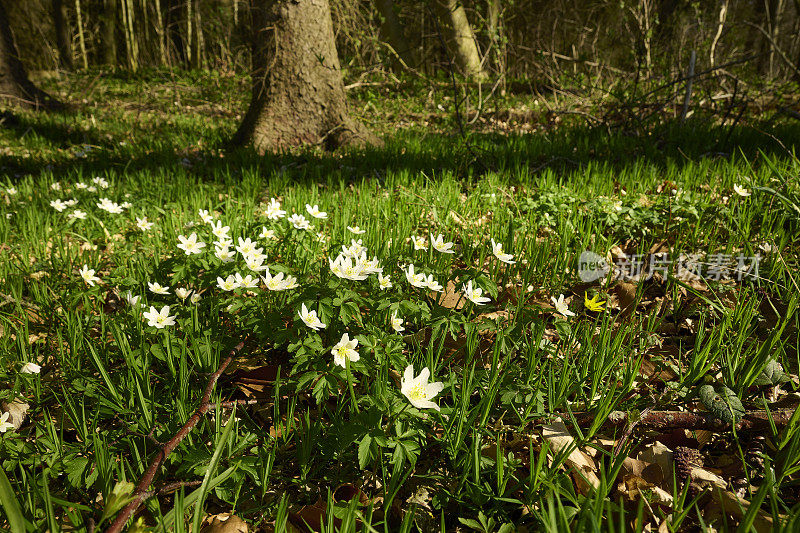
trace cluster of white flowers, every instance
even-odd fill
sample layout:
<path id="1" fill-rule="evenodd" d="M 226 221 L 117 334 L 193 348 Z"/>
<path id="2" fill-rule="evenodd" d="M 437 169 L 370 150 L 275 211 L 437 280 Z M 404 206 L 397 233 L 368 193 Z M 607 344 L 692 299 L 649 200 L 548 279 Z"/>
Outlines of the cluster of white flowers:
<path id="1" fill-rule="evenodd" d="M 309 221 L 302 215 L 294 213 L 287 220 L 292 224 L 295 229 L 302 230 L 309 230 L 313 228 Z"/>
<path id="2" fill-rule="evenodd" d="M 405 270 L 405 275 L 408 282 L 414 287 L 426 289 L 436 292 L 442 292 L 443 288 L 433 277 L 433 273 L 426 276 L 423 272 L 415 272 L 415 266 L 411 263 Z"/>
<path id="3" fill-rule="evenodd" d="M 50 206 L 54 208 L 56 211 L 61 212 L 70 207 L 77 205 L 78 201 L 74 198 L 72 199 L 63 200 L 57 199 L 50 202 Z"/>
<path id="4" fill-rule="evenodd" d="M 125 209 L 130 207 L 130 204 L 128 203 L 119 204 L 110 200 L 110 199 L 104 197 L 96 204 L 98 208 L 111 214 L 118 214 L 122 213 Z"/>
<path id="5" fill-rule="evenodd" d="M 372 274 L 376 273 L 382 275 L 383 270 L 376 256 L 371 261 L 366 254 L 365 248 L 358 257 L 355 257 L 341 253 L 334 259 L 329 261 L 330 270 L 339 278 L 357 281 L 361 281 L 366 279 Z"/>
<path id="6" fill-rule="evenodd" d="M 295 276 L 287 275 L 282 272 L 280 272 L 274 276 L 270 274 L 268 268 L 262 278 L 268 290 L 275 291 L 282 291 L 297 288 L 299 285 Z"/>

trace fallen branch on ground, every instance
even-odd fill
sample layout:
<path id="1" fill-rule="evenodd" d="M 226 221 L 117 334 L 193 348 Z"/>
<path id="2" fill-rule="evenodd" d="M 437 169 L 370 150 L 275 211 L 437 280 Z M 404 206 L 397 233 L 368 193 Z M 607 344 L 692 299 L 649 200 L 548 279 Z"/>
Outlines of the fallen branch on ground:
<path id="1" fill-rule="evenodd" d="M 630 420 L 638 429 L 669 430 L 675 429 L 706 430 L 721 432 L 730 429 L 730 425 L 718 419 L 711 412 L 654 411 L 649 411 L 642 414 L 641 418 Z M 795 411 L 796 408 L 775 409 L 768 414 L 767 411 L 751 411 L 746 413 L 736 425 L 736 431 L 742 431 L 766 429 L 770 427 L 769 417 L 771 413 L 775 426 L 779 428 L 787 425 Z M 608 417 L 603 426 L 624 426 L 629 423 L 629 413 L 621 411 L 614 411 Z M 575 413 L 574 418 L 579 426 L 589 425 L 593 423 L 596 415 L 589 413 Z M 571 418 L 566 415 L 560 415 L 566 422 Z"/>
<path id="2" fill-rule="evenodd" d="M 119 533 L 124 527 L 128 520 L 136 511 L 144 500 L 153 495 L 155 491 L 148 491 L 161 465 L 182 440 L 186 437 L 202 418 L 214 405 L 210 401 L 211 395 L 219 377 L 243 348 L 244 341 L 236 345 L 222 362 L 219 367 L 209 378 L 199 406 L 175 435 L 168 441 L 164 445 L 153 460 L 141 478 L 134 492 L 132 501 L 118 513 L 115 519 L 107 529 L 105 533 Z"/>

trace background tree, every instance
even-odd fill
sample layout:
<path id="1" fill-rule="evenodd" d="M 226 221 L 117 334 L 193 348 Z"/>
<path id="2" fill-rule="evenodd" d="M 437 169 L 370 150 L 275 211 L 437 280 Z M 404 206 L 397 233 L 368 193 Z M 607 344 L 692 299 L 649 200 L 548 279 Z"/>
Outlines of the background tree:
<path id="1" fill-rule="evenodd" d="M 410 42 L 407 38 L 405 29 L 396 12 L 393 0 L 374 0 L 374 4 L 381 16 L 381 27 L 380 31 L 382 39 L 392 48 L 399 58 L 408 66 L 417 67 L 417 60 L 414 55 Z M 396 66 L 396 58 L 394 58 L 391 63 Z"/>
<path id="2" fill-rule="evenodd" d="M 433 4 L 436 8 L 440 21 L 441 32 L 445 35 L 448 46 L 464 76 L 469 78 L 482 79 L 486 77 L 472 28 L 461 0 L 434 0 Z"/>
<path id="3" fill-rule="evenodd" d="M 52 0 L 52 13 L 55 36 L 60 66 L 65 69 L 70 70 L 73 68 L 73 60 L 71 47 L 70 30 L 68 24 L 67 9 L 63 0 Z"/>
<path id="4" fill-rule="evenodd" d="M 349 115 L 335 42 L 328 0 L 253 0 L 251 7 L 253 39 L 252 61 L 253 65 L 251 103 L 234 139 L 235 144 L 251 143 L 261 152 L 278 150 L 305 144 L 322 144 L 331 150 L 340 146 L 360 146 L 380 143 L 379 139 Z"/>
<path id="5" fill-rule="evenodd" d="M 37 87 L 30 81 L 20 58 L 13 36 L 3 1 L 0 1 L 0 99 L 8 101 L 19 106 L 35 108 L 59 108 L 64 106 L 48 94 Z"/>

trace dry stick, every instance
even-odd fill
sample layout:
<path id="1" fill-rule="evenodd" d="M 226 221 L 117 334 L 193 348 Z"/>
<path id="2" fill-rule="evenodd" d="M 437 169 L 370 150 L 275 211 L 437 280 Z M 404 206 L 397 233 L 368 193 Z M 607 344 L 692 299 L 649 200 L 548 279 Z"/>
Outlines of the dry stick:
<path id="1" fill-rule="evenodd" d="M 686 119 L 690 102 L 694 78 L 694 74 L 696 58 L 696 51 L 692 50 L 690 58 L 688 76 L 688 80 L 686 86 L 680 122 L 684 123 Z"/>
<path id="2" fill-rule="evenodd" d="M 121 532 L 128 520 L 136 511 L 144 500 L 153 494 L 147 491 L 164 461 L 177 446 L 191 431 L 201 419 L 211 408 L 210 398 L 214 388 L 220 376 L 244 346 L 244 341 L 236 345 L 214 373 L 209 377 L 200 405 L 181 428 L 163 447 L 157 454 L 140 480 L 134 492 L 132 501 L 118 514 L 110 526 L 106 529 L 106 533 L 117 533 Z"/>
<path id="3" fill-rule="evenodd" d="M 642 414 L 638 421 L 631 421 L 638 428 L 658 430 L 667 430 L 678 429 L 723 431 L 730 429 L 730 425 L 720 420 L 709 412 L 654 411 L 650 411 Z M 746 413 L 736 425 L 737 431 L 765 429 L 770 427 L 770 413 L 776 427 L 787 426 L 796 408 L 777 409 L 769 413 L 765 411 L 751 411 Z M 630 420 L 627 412 L 615 411 L 610 414 L 603 426 L 626 426 Z M 575 413 L 575 418 L 578 425 L 592 424 L 596 416 L 591 413 Z"/>
<path id="4" fill-rule="evenodd" d="M 745 24 L 754 28 L 761 32 L 768 41 L 769 41 L 773 48 L 780 56 L 787 65 L 798 75 L 800 75 L 800 70 L 784 52 L 778 45 L 775 41 L 764 29 L 759 26 L 755 24 L 750 22 L 744 21 L 744 25 Z"/>

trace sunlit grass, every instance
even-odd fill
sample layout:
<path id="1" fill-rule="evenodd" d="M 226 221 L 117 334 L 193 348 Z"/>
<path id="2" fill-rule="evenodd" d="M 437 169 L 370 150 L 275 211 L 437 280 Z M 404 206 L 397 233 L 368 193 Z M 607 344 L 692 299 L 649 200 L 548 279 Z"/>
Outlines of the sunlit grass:
<path id="1" fill-rule="evenodd" d="M 330 156 L 316 153 L 264 157 L 221 148 L 235 121 L 182 112 L 158 99 L 159 114 L 127 134 L 130 116 L 106 107 L 99 123 L 86 111 L 69 118 L 25 116 L 23 126 L 1 132 L 9 147 L 0 184 L 0 396 L 7 405 L 17 397 L 30 405 L 23 425 L 0 435 L 0 457 L 21 516 L 30 531 L 99 521 L 120 481 L 137 482 L 159 449 L 195 412 L 209 376 L 238 342 L 246 347 L 217 385 L 211 401 L 256 400 L 236 408 L 214 407 L 172 454 L 156 478 L 155 490 L 181 480 L 187 485 L 147 500 L 144 522 L 184 531 L 207 513 L 234 512 L 256 523 L 293 521 L 318 499 L 327 509 L 325 531 L 356 529 L 357 521 L 383 531 L 498 529 L 505 523 L 525 524 L 530 530 L 625 527 L 636 520 L 657 524 L 668 512 L 626 506 L 617 490 L 622 462 L 598 437 L 619 438 L 623 429 L 600 428 L 612 411 L 696 409 L 698 387 L 708 381 L 727 385 L 751 410 L 770 405 L 769 391 L 753 384 L 773 360 L 792 376 L 782 389 L 796 390 L 798 366 L 798 160 L 743 130 L 741 150 L 724 158 L 699 158 L 708 147 L 708 129 L 662 132 L 671 147 L 660 151 L 645 143 L 578 130 L 506 139 L 475 136 L 468 150 L 460 139 L 401 131 L 381 151 Z M 762 254 L 758 278 L 690 284 L 670 278 L 633 287 L 640 306 L 628 316 L 613 285 L 580 283 L 576 264 L 581 251 L 647 253 L 661 243 L 673 254 Z M 793 512 L 800 438 L 796 422 L 767 435 L 770 488 L 763 509 L 775 518 Z M 569 453 L 553 453 L 540 428 L 562 416 L 581 450 L 596 448 L 598 489 L 582 492 L 563 465 Z M 377 263 L 362 281 L 332 271 L 331 262 L 356 240 Z M 235 249 L 239 238 L 257 241 L 271 276 L 297 277 L 297 287 L 269 286 Z M 201 210 L 230 228 L 232 262 L 219 260 L 211 225 L 200 218 Z M 672 520 L 697 524 L 702 508 L 676 485 Z M 401 379 L 408 365 L 443 386 L 422 404 L 426 388 L 404 389 Z M 410 264 L 442 285 L 441 294 L 409 283 L 406 273 Z M 728 431 L 714 444 L 744 463 L 739 436 Z M 257 286 L 225 290 L 217 280 L 252 274 Z M 645 360 L 675 376 L 655 383 L 641 372 Z M 478 306 L 461 291 L 469 281 L 481 289 L 490 302 Z M 196 255 L 176 246 L 193 233 L 206 245 Z M 313 329 L 299 315 L 304 304 L 326 326 Z M 624 452 L 651 441 L 654 436 L 643 432 L 631 438 Z M 430 238 L 441 234 L 455 253 L 435 251 Z M 516 263 L 506 264 L 493 255 L 492 238 Z M 287 219 L 302 214 L 314 229 L 296 229 Z M 266 209 L 274 197 L 286 216 L 269 218 Z M 122 206 L 119 214 L 98 207 L 101 197 Z M 79 132 L 64 147 L 57 139 L 67 127 Z M 588 423 L 572 425 L 569 413 L 591 413 Z M 597 312 L 584 307 L 591 296 L 607 303 Z M 563 294 L 568 314 L 554 308 L 551 298 Z M 154 318 L 166 305 L 175 325 Z M 692 158 L 673 157 L 680 147 L 693 146 Z M 154 294 L 148 282 L 170 287 L 168 294 Z M 59 213 L 50 202 L 78 200 Z M 21 373 L 27 363 L 42 365 L 40 373 Z M 423 237 L 427 249 L 414 249 L 413 236 Z M 378 268 L 393 286 L 381 289 Z M 328 213 L 315 219 L 306 204 Z M 405 331 L 396 332 L 391 318 L 400 318 Z M 145 231 L 136 222 L 143 217 L 154 225 Z M 78 273 L 85 264 L 98 279 Z M 69 218 L 79 208 L 87 217 Z"/>

